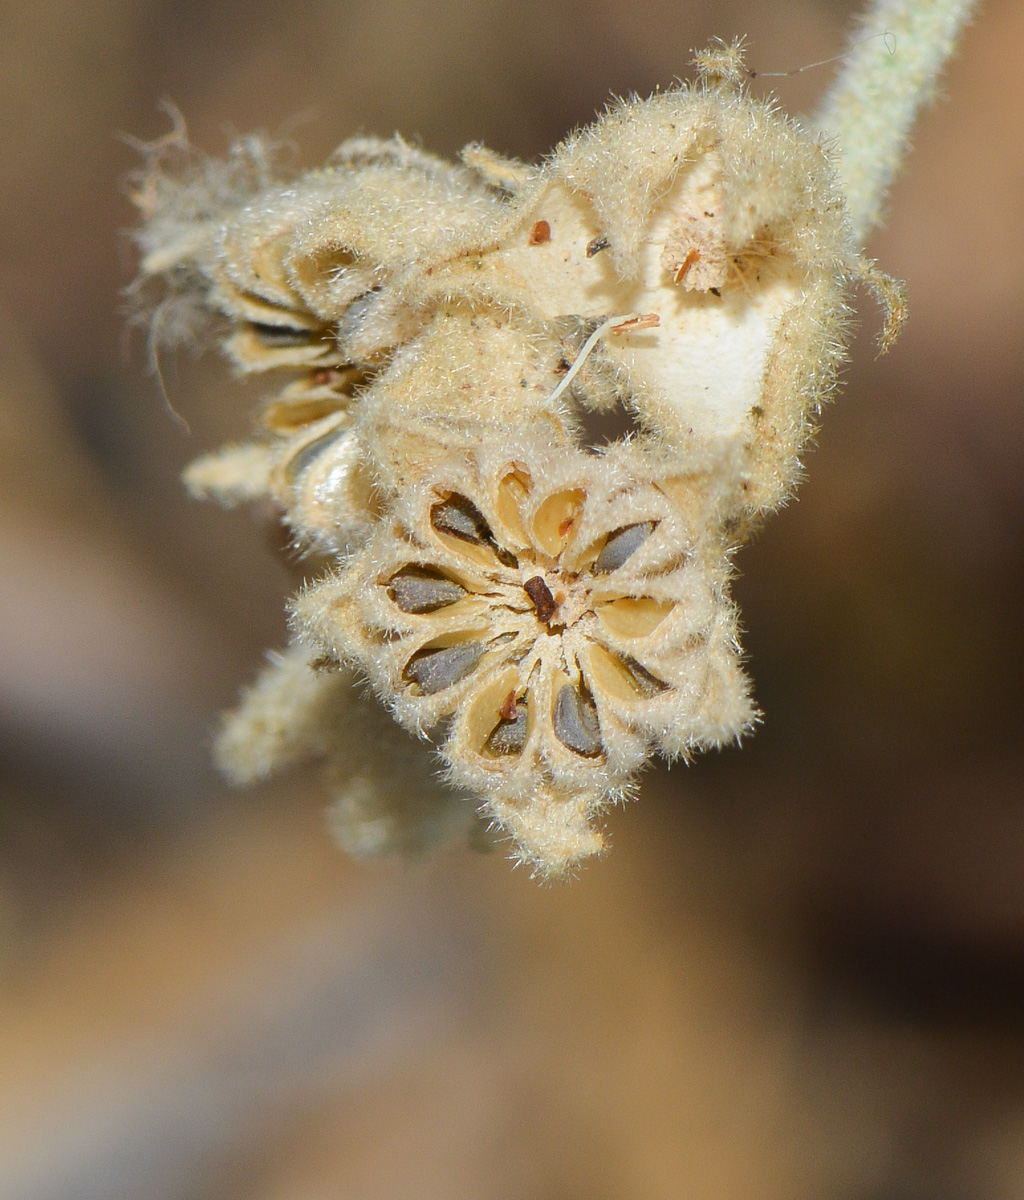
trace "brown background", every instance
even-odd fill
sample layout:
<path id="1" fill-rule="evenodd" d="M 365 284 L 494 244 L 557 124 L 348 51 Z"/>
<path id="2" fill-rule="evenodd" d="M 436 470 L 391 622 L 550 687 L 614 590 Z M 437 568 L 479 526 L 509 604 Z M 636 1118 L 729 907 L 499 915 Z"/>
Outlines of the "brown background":
<path id="1" fill-rule="evenodd" d="M 218 153 L 235 130 L 286 131 L 310 166 L 350 133 L 401 131 L 448 155 L 472 139 L 533 159 L 615 94 L 667 85 L 711 34 L 748 33 L 755 70 L 786 70 L 837 53 L 851 12 L 844 3 L 544 3 L 257 0 L 2 0 L 0 33 L 0 1195 L 19 1200 L 431 1200 L 1018 1200 L 1024 1196 L 1024 817 L 1022 706 L 1024 206 L 1024 12 L 1017 0 L 991 0 L 967 35 L 871 251 L 910 285 L 912 324 L 890 357 L 874 362 L 868 302 L 843 396 L 827 416 L 800 496 L 740 558 L 747 649 L 766 723 L 746 746 L 648 779 L 641 802 L 610 818 L 615 851 L 569 887 L 539 888 L 501 858 L 454 853 L 436 864 L 353 864 L 329 844 L 314 776 L 232 795 L 207 766 L 208 730 L 283 631 L 282 600 L 292 584 L 255 517 L 186 501 L 176 477 L 190 457 L 246 430 L 252 398 L 215 355 L 164 359 L 166 393 L 193 433 L 173 422 L 120 313 L 134 266 L 122 182 L 135 160 L 118 133 L 149 139 L 167 130 L 161 99 L 178 104 L 198 145 Z M 809 110 L 834 67 L 772 81 L 786 108 Z"/>

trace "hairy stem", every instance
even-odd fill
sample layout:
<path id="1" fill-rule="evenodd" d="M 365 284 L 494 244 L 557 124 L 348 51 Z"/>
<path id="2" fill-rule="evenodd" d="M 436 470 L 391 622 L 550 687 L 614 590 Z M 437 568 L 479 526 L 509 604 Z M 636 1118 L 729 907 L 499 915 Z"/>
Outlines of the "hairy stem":
<path id="1" fill-rule="evenodd" d="M 875 0 L 860 19 L 841 72 L 815 115 L 816 124 L 837 142 L 855 245 L 860 246 L 881 220 L 883 202 L 904 157 L 912 125 L 920 107 L 932 99 L 937 78 L 953 50 L 960 31 L 970 14 L 976 0 Z"/>

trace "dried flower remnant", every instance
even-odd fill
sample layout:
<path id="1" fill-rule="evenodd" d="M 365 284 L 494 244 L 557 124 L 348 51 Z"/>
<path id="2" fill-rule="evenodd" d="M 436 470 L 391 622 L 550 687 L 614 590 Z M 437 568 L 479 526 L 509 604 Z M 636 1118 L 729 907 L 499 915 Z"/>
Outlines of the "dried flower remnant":
<path id="1" fill-rule="evenodd" d="M 738 658 L 734 610 L 727 598 L 728 562 L 719 528 L 704 524 L 700 483 L 690 478 L 652 479 L 628 453 L 558 453 L 522 443 L 483 451 L 470 463 L 440 466 L 395 508 L 337 575 L 307 589 L 296 604 L 297 632 L 318 651 L 362 670 L 400 723 L 421 735 L 446 725 L 441 751 L 450 782 L 480 795 L 490 816 L 513 836 L 519 855 L 545 873 L 561 874 L 602 844 L 591 820 L 605 805 L 629 793 L 636 773 L 656 749 L 671 759 L 739 737 L 754 718 Z"/>
<path id="2" fill-rule="evenodd" d="M 342 744 L 368 712 L 347 674 L 356 667 L 404 729 L 435 740 L 449 785 L 473 794 L 539 875 L 562 875 L 605 844 L 595 821 L 604 806 L 633 792 L 638 772 L 655 752 L 671 759 L 738 738 L 754 721 L 729 594 L 730 556 L 751 528 L 794 489 L 800 455 L 846 351 L 848 288 L 866 282 L 888 309 L 883 349 L 906 314 L 902 288 L 858 253 L 829 143 L 746 92 L 741 43 L 717 44 L 696 56 L 697 83 L 617 104 L 533 167 L 472 144 L 454 166 L 395 139 L 347 141 L 324 169 L 282 181 L 263 142 L 246 138 L 223 164 L 195 158 L 179 129 L 152 149 L 136 195 L 145 219 L 140 290 L 162 281 L 166 298 L 154 307 L 153 341 L 190 338 L 202 313 L 228 320 L 225 348 L 236 369 L 277 380 L 251 440 L 198 460 L 185 475 L 191 491 L 229 503 L 270 498 L 321 574 L 295 602 L 296 645 L 262 676 L 224 727 L 219 757 L 239 780 L 312 754 L 329 757 L 349 816 L 345 844 L 367 850 L 426 844 L 464 826 L 465 800 L 406 785 L 421 745 L 395 756 L 402 783 L 347 757 Z M 583 414 L 620 405 L 641 429 L 598 452 L 585 448 Z M 919 56 L 935 73 L 966 0 L 937 0 L 943 53 Z M 858 194 L 857 234 L 877 198 L 866 183 Z M 841 128 L 853 121 L 847 80 Z"/>

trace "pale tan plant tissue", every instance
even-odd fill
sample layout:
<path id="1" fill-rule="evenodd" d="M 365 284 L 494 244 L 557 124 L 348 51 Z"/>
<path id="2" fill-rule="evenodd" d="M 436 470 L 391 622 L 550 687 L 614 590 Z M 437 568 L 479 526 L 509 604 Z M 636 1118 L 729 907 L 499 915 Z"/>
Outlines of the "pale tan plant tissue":
<path id="1" fill-rule="evenodd" d="M 906 315 L 902 288 L 860 255 L 859 243 L 874 221 L 913 113 L 949 50 L 967 5 L 933 4 L 938 52 L 920 19 L 899 27 L 918 81 L 898 93 L 901 117 L 870 163 L 837 159 L 834 142 L 748 94 L 741 45 L 715 45 L 697 56 L 694 84 L 615 104 L 536 167 L 508 161 L 474 144 L 453 165 L 395 139 L 352 139 L 320 170 L 281 181 L 269 146 L 247 138 L 221 163 L 193 154 L 180 128 L 151 150 L 140 183 L 142 278 L 164 285 L 152 324 L 156 339 L 192 338 L 208 313 L 228 321 L 225 350 L 237 368 L 281 379 L 252 440 L 197 460 L 185 475 L 190 490 L 228 504 L 269 498 L 316 571 L 293 605 L 294 638 L 226 719 L 217 753 L 228 775 L 243 782 L 314 756 L 329 762 L 339 839 L 357 854 L 428 849 L 473 827 L 475 810 L 539 876 L 560 877 L 603 848 L 601 809 L 635 794 L 637 775 L 655 753 L 672 760 L 740 739 L 756 722 L 729 592 L 732 555 L 756 525 L 790 495 L 801 474 L 800 456 L 847 352 L 849 288 L 865 282 L 886 305 L 885 345 Z M 595 448 L 585 438 L 587 412 L 618 407 L 633 420 L 631 434 Z M 831 103 L 840 142 L 853 142 L 858 92 L 847 70 Z M 865 50 L 866 101 L 878 115 L 877 63 Z"/>

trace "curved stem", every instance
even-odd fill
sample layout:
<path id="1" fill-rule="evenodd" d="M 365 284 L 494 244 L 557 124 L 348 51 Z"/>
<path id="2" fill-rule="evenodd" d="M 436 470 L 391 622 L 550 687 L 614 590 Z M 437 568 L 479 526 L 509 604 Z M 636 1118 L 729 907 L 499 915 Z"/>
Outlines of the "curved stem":
<path id="1" fill-rule="evenodd" d="M 952 52 L 959 34 L 970 15 L 976 0 L 875 0 L 860 19 L 841 72 L 815 115 L 815 124 L 837 143 L 855 244 L 859 247 L 880 222 L 884 200 L 904 157 L 912 125 L 919 109 L 933 98 L 937 77 Z"/>

